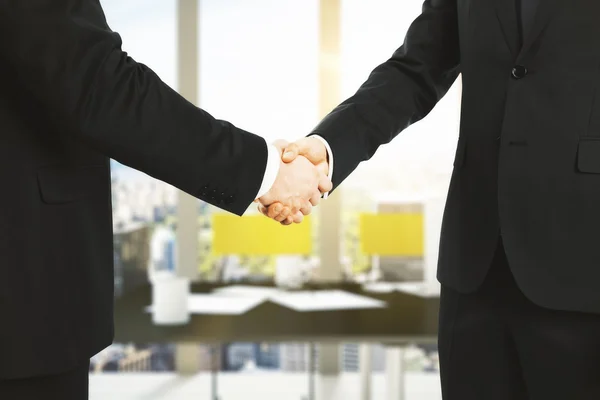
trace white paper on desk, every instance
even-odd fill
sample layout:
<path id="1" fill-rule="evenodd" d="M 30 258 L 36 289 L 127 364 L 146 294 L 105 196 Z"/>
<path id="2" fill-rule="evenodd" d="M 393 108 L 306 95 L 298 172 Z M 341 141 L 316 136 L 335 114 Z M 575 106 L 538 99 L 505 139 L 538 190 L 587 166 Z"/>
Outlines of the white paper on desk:
<path id="1" fill-rule="evenodd" d="M 415 282 L 400 282 L 396 283 L 390 282 L 377 282 L 363 285 L 363 289 L 368 292 L 381 293 L 386 293 L 399 292 L 413 295 L 425 298 L 432 298 L 440 296 L 440 287 L 439 283 Z"/>
<path id="2" fill-rule="evenodd" d="M 234 315 L 238 315 L 243 314 L 254 308 L 264 302 L 264 298 L 254 297 L 249 297 L 221 296 L 212 294 L 191 294 L 189 300 L 189 309 L 192 314 L 211 314 Z"/>
<path id="3" fill-rule="evenodd" d="M 245 313 L 264 302 L 264 298 L 236 297 L 229 297 L 210 294 L 191 294 L 188 298 L 188 313 L 193 314 L 218 315 L 240 315 Z M 146 312 L 152 312 L 152 305 L 146 308 Z"/>
<path id="4" fill-rule="evenodd" d="M 370 283 L 363 285 L 363 289 L 366 291 L 378 293 L 390 293 L 398 291 L 407 292 L 416 292 L 420 290 L 421 282 L 376 282 L 374 283 Z"/>
<path id="5" fill-rule="evenodd" d="M 385 302 L 359 295 L 354 294 L 339 290 L 328 290 L 326 291 L 312 291 L 292 292 L 274 296 L 270 298 L 271 301 L 280 305 L 300 312 L 344 310 L 353 309 L 362 309 L 385 308 L 386 304 Z"/>
<path id="6" fill-rule="evenodd" d="M 194 314 L 217 315 L 240 315 L 245 313 L 265 302 L 270 301 L 281 306 L 300 312 L 383 308 L 387 306 L 385 302 L 364 296 L 354 294 L 339 290 L 287 292 L 274 288 L 263 288 L 238 286 L 220 289 L 210 294 L 189 294 L 188 305 L 189 313 Z M 151 312 L 152 308 L 148 306 L 147 311 Z"/>
<path id="7" fill-rule="evenodd" d="M 246 286 L 244 285 L 236 285 L 215 289 L 212 293 L 216 296 L 248 297 L 256 298 L 260 298 L 265 299 L 278 295 L 286 294 L 287 292 L 277 288 L 269 287 Z"/>

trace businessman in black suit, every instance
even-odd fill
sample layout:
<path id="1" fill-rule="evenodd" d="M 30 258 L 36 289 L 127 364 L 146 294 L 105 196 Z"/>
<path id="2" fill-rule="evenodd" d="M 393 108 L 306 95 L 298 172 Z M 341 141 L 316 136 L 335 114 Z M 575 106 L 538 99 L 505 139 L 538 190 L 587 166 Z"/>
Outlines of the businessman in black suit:
<path id="1" fill-rule="evenodd" d="M 267 145 L 262 138 L 215 119 L 168 88 L 148 67 L 137 63 L 121 50 L 120 36 L 110 31 L 98 0 L 0 0 L 0 180 L 3 189 L 0 203 L 0 399 L 86 399 L 89 358 L 112 342 L 113 262 L 109 157 L 171 184 L 200 199 L 239 215 L 255 200 L 266 205 L 279 201 L 291 211 L 307 211 L 320 200 L 320 191 L 331 184 L 305 157 L 291 164 L 281 163 L 281 146 Z"/>
<path id="2" fill-rule="evenodd" d="M 600 23 L 600 2 L 580 0 L 426 0 L 421 15 L 412 23 L 402 47 L 386 62 L 376 68 L 356 93 L 331 112 L 315 129 L 312 135 L 289 147 L 291 161 L 297 153 L 309 156 L 317 165 L 335 161 L 332 177 L 335 188 L 363 161 L 368 160 L 382 144 L 389 142 L 403 129 L 426 116 L 462 72 L 463 91 L 461 127 L 442 228 L 438 274 L 442 286 L 439 337 L 443 399 L 472 400 L 568 399 L 573 400 L 600 399 Z M 263 212 L 272 217 L 278 217 L 273 206 Z"/>

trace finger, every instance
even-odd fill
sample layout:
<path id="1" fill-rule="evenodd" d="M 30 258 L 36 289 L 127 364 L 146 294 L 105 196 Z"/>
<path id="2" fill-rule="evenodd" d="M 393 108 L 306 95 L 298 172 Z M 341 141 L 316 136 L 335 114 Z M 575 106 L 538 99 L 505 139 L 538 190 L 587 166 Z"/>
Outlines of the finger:
<path id="1" fill-rule="evenodd" d="M 321 162 L 316 166 L 319 172 L 323 175 L 327 177 L 329 173 L 329 166 L 327 162 Z"/>
<path id="2" fill-rule="evenodd" d="M 319 189 L 321 193 L 323 193 L 331 191 L 333 187 L 333 185 L 331 181 L 327 176 L 323 175 L 322 174 L 319 180 Z"/>
<path id="3" fill-rule="evenodd" d="M 281 222 L 285 220 L 291 213 L 291 211 L 289 207 L 284 207 L 280 214 L 275 217 L 274 219 L 279 222 Z"/>
<path id="4" fill-rule="evenodd" d="M 287 218 L 283 221 L 280 223 L 285 226 L 290 225 L 294 222 L 292 218 L 293 217 L 289 217 Z"/>
<path id="5" fill-rule="evenodd" d="M 281 203 L 274 203 L 269 206 L 267 210 L 267 217 L 268 217 L 273 219 L 280 214 L 284 207 Z"/>
<path id="6" fill-rule="evenodd" d="M 302 208 L 305 207 L 306 200 L 299 198 L 298 198 L 295 204 L 297 207 L 296 213 L 291 214 L 293 215 L 297 213 L 300 212 L 301 212 Z"/>
<path id="7" fill-rule="evenodd" d="M 298 224 L 302 222 L 304 219 L 304 215 L 301 213 L 303 212 L 298 212 L 291 217 L 294 223 Z"/>
<path id="8" fill-rule="evenodd" d="M 267 217 L 268 217 L 268 210 L 264 205 L 260 204 L 258 204 L 257 207 L 258 211 L 263 215 Z"/>
<path id="9" fill-rule="evenodd" d="M 309 200 L 312 206 L 317 206 L 319 203 L 321 199 L 321 193 L 317 191 L 315 191 L 311 198 Z"/>
<path id="10" fill-rule="evenodd" d="M 299 198 L 295 197 L 290 200 L 290 215 L 292 215 L 296 214 L 300 210 L 303 205 L 303 200 Z"/>
<path id="11" fill-rule="evenodd" d="M 312 204 L 308 201 L 306 201 L 301 209 L 300 208 L 300 213 L 303 215 L 310 215 L 312 211 Z"/>
<path id="12" fill-rule="evenodd" d="M 274 220 L 281 223 L 281 222 L 285 221 L 288 217 L 285 216 L 281 214 L 277 216 Z"/>

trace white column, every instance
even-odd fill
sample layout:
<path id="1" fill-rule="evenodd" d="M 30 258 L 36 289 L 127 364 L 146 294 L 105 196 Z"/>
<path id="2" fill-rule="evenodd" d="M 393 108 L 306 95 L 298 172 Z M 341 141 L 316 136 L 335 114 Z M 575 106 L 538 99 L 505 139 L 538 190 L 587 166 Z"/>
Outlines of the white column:
<path id="1" fill-rule="evenodd" d="M 319 63 L 319 114 L 322 118 L 341 102 L 340 64 L 340 0 L 320 0 L 320 18 L 319 22 L 320 32 Z M 320 240 L 320 267 L 318 271 L 318 281 L 338 282 L 343 278 L 343 274 L 340 255 L 341 237 L 340 229 L 341 219 L 341 200 L 340 191 L 336 190 L 328 199 L 321 201 L 319 208 L 320 228 L 319 234 Z"/>
<path id="2" fill-rule="evenodd" d="M 318 348 L 318 375 L 316 392 L 317 392 L 316 400 L 334 400 L 339 398 L 338 393 L 341 391 L 339 375 L 340 377 L 340 362 L 341 358 L 340 349 L 341 346 L 337 343 L 321 343 Z"/>
<path id="3" fill-rule="evenodd" d="M 319 63 L 318 67 L 319 75 L 319 116 L 323 117 L 328 113 L 341 101 L 340 80 L 340 0 L 320 0 L 319 17 Z M 321 202 L 319 208 L 319 247 L 320 265 L 317 276 L 317 280 L 323 282 L 340 282 L 343 278 L 343 273 L 340 254 L 341 240 L 341 200 L 340 191 L 336 190 L 331 196 Z M 319 348 L 319 371 L 317 383 L 317 400 L 334 400 L 339 387 L 340 357 L 340 344 L 320 343 Z"/>
<path id="4" fill-rule="evenodd" d="M 400 347 L 386 347 L 385 353 L 386 359 L 386 381 L 387 391 L 386 400 L 405 400 L 405 376 L 404 353 L 404 348 Z"/>
<path id="5" fill-rule="evenodd" d="M 177 23 L 178 35 L 178 92 L 192 103 L 198 104 L 198 61 L 199 57 L 198 42 L 198 0 L 178 0 L 178 19 Z M 177 255 L 176 270 L 178 275 L 189 278 L 193 281 L 198 279 L 198 228 L 197 224 L 198 218 L 198 200 L 184 192 L 178 190 L 177 203 Z"/>
<path id="6" fill-rule="evenodd" d="M 178 38 L 178 92 L 193 104 L 198 104 L 198 60 L 199 56 L 198 45 L 198 0 L 178 0 L 177 20 Z M 176 234 L 177 252 L 176 271 L 179 276 L 188 278 L 193 281 L 198 279 L 198 265 L 197 261 L 198 251 L 198 199 L 178 190 L 177 201 L 177 230 Z M 176 370 L 179 374 L 186 375 L 196 374 L 200 369 L 200 356 L 197 344 L 192 343 L 176 344 L 175 361 Z"/>
<path id="7" fill-rule="evenodd" d="M 371 400 L 372 397 L 371 394 L 372 387 L 371 383 L 372 377 L 372 346 L 370 343 L 360 344 L 359 362 L 360 368 L 360 375 L 361 379 L 360 386 L 361 384 L 360 400 Z"/>
<path id="8" fill-rule="evenodd" d="M 178 374 L 186 376 L 193 375 L 199 372 L 201 360 L 200 353 L 200 346 L 196 343 L 179 343 L 176 345 L 174 358 L 175 364 L 175 368 Z"/>

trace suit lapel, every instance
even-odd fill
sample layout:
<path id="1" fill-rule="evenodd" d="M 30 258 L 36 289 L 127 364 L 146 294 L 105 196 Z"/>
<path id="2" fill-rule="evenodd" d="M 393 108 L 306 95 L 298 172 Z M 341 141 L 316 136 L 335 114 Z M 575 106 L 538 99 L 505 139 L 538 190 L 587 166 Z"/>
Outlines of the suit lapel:
<path id="1" fill-rule="evenodd" d="M 515 59 L 519 53 L 521 45 L 519 24 L 517 19 L 516 4 L 516 0 L 490 0 L 495 4 L 496 11 L 504 36 L 511 53 Z M 541 0 L 545 2 L 549 0 Z"/>
<path id="2" fill-rule="evenodd" d="M 529 33 L 524 38 L 523 46 L 520 52 L 521 55 L 529 51 L 534 42 L 538 39 L 551 19 L 558 6 L 558 5 L 561 0 L 540 0 L 533 24 Z M 510 2 L 515 3 L 515 0 L 507 0 Z"/>
<path id="3" fill-rule="evenodd" d="M 519 22 L 517 17 L 516 0 L 491 0 L 495 6 L 497 15 L 501 25 L 504 37 L 511 52 L 515 58 L 526 53 L 540 36 L 551 19 L 558 6 L 559 2 L 564 0 L 540 0 L 533 24 L 528 34 L 524 38 L 521 44 L 520 29 Z"/>

